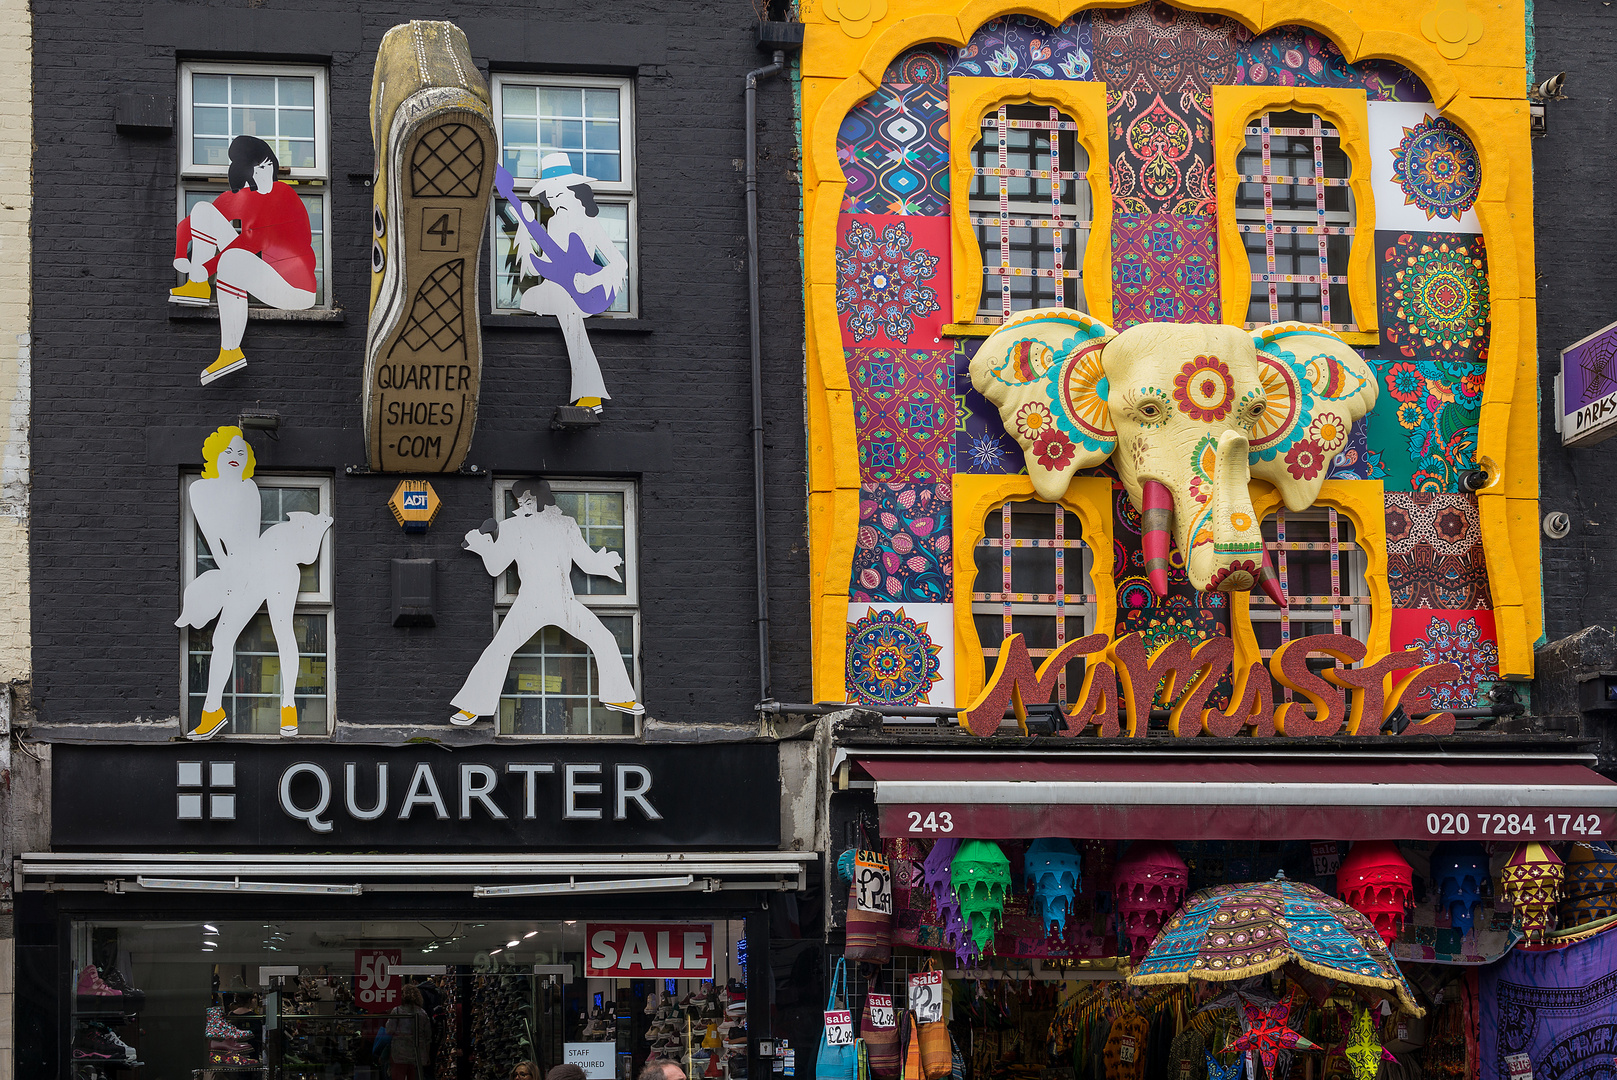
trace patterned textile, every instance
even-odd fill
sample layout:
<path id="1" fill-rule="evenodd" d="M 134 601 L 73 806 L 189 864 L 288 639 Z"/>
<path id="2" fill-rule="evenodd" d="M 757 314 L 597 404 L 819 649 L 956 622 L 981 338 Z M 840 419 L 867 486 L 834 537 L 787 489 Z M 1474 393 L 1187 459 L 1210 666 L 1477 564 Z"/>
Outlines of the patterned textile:
<path id="1" fill-rule="evenodd" d="M 1026 472 L 1025 457 L 1020 445 L 1006 431 L 997 409 L 976 391 L 970 381 L 969 364 L 983 338 L 963 338 L 955 341 L 953 354 L 956 420 L 955 438 L 956 442 L 955 467 L 957 472 L 969 474 L 1021 474 Z"/>
<path id="2" fill-rule="evenodd" d="M 1617 1037 L 1617 934 L 1605 933 L 1561 950 L 1546 952 L 1511 951 L 1502 962 L 1483 969 L 1480 986 L 1480 1080 L 1510 1080 L 1512 1059 L 1530 1062 L 1534 1077 L 1567 1080 L 1611 1076 Z"/>
<path id="3" fill-rule="evenodd" d="M 953 60 L 955 49 L 941 43 L 925 43 L 909 50 L 894 59 L 885 72 L 882 81 L 887 84 L 945 83 L 947 78 L 947 69 Z"/>
<path id="4" fill-rule="evenodd" d="M 1308 1050 L 1317 1047 L 1288 1026 L 1290 1002 L 1278 1002 L 1267 1004 L 1252 1003 L 1243 998 L 1241 1005 L 1244 1031 L 1227 1045 L 1226 1051 L 1249 1053 L 1257 1056 L 1263 1063 L 1264 1075 L 1272 1079 L 1277 1076 L 1276 1067 L 1283 1052 L 1295 1049 Z"/>
<path id="5" fill-rule="evenodd" d="M 1239 46 L 1237 71 L 1231 81 L 1239 85 L 1311 86 L 1364 89 L 1370 101 L 1431 101 L 1430 95 L 1411 71 L 1391 61 L 1373 60 L 1349 65 L 1336 45 L 1312 29 L 1295 26 L 1277 28 L 1244 42 Z"/>
<path id="6" fill-rule="evenodd" d="M 1102 1054 L 1105 1080 L 1143 1080 L 1146 1074 L 1147 1040 L 1150 1029 L 1150 1023 L 1137 1013 L 1130 1012 L 1118 1017 L 1111 1024 Z"/>
<path id="7" fill-rule="evenodd" d="M 1387 490 L 1438 493 L 1459 492 L 1459 472 L 1474 468 L 1477 432 L 1485 370 L 1482 363 L 1468 359 L 1442 359 L 1419 354 L 1409 357 L 1386 347 L 1365 353 L 1377 373 L 1382 395 L 1367 420 L 1367 450 L 1383 455 Z"/>
<path id="8" fill-rule="evenodd" d="M 947 625 L 934 630 L 925 623 L 907 616 L 904 608 L 870 609 L 867 614 L 848 624 L 847 637 L 846 683 L 849 700 L 889 706 L 920 704 L 927 701 L 934 684 L 941 680 L 940 644 L 935 643 L 936 632 L 952 632 Z"/>
<path id="9" fill-rule="evenodd" d="M 949 485 L 866 484 L 862 485 L 859 529 L 854 558 L 851 591 L 853 600 L 864 602 L 946 602 L 952 599 L 953 566 Z"/>
<path id="10" fill-rule="evenodd" d="M 1411 716 L 1444 709 L 1477 707 L 1486 704 L 1486 690 L 1498 676 L 1498 647 L 1492 610 L 1410 610 L 1394 609 L 1390 623 L 1392 652 L 1411 649 L 1421 652 L 1423 665 L 1450 662 L 1459 666 L 1460 675 L 1449 683 L 1437 685 L 1403 704 Z"/>
<path id="11" fill-rule="evenodd" d="M 1149 214 L 1145 215 L 1118 215 L 1113 218 L 1113 277 L 1114 325 L 1119 331 L 1142 322 L 1161 321 L 1218 323 L 1219 319 L 1215 218 L 1175 214 Z"/>
<path id="12" fill-rule="evenodd" d="M 1111 181 L 1116 213 L 1135 215 L 1166 213 L 1202 216 L 1211 221 L 1216 209 L 1214 197 L 1215 175 L 1211 142 L 1211 94 L 1202 90 L 1168 94 L 1108 89 L 1108 117 L 1111 145 L 1117 149 L 1112 164 Z"/>
<path id="13" fill-rule="evenodd" d="M 1370 450 L 1368 444 L 1368 418 L 1362 418 L 1354 422 L 1350 430 L 1348 442 L 1334 458 L 1327 475 L 1327 479 L 1384 479 L 1388 474 L 1380 452 Z"/>
<path id="14" fill-rule="evenodd" d="M 897 215 L 947 215 L 949 206 L 948 150 L 948 106 L 946 85 L 939 82 L 921 82 L 913 84 L 883 85 L 846 115 L 838 132 L 838 157 L 848 182 L 842 212 Z"/>
<path id="15" fill-rule="evenodd" d="M 868 482 L 913 481 L 931 483 L 946 481 L 953 471 L 956 422 L 950 354 L 941 350 L 876 348 L 846 350 L 863 479 Z"/>
<path id="16" fill-rule="evenodd" d="M 1213 1054 L 1208 1053 L 1206 1057 L 1208 1080 L 1240 1080 L 1244 1075 L 1244 1057 L 1239 1057 L 1231 1064 L 1225 1067 Z"/>
<path id="17" fill-rule="evenodd" d="M 1376 241 L 1382 255 L 1378 265 L 1378 289 L 1384 322 L 1384 339 L 1407 357 L 1430 356 L 1446 359 L 1486 360 L 1490 305 L 1488 293 L 1486 255 L 1481 235 L 1453 233 L 1376 233 Z"/>
<path id="18" fill-rule="evenodd" d="M 1012 15 L 996 19 L 980 27 L 948 67 L 948 75 L 1005 77 L 1009 78 L 1087 80 L 1091 78 L 1093 48 L 1090 21 L 1085 15 L 1076 15 L 1054 28 L 1030 15 Z"/>
<path id="19" fill-rule="evenodd" d="M 1397 1061 L 1395 1057 L 1385 1050 L 1379 1039 L 1379 1033 L 1368 1009 L 1359 1009 L 1356 1014 L 1350 1039 L 1345 1048 L 1345 1055 L 1350 1063 L 1354 1080 L 1377 1080 L 1383 1060 Z"/>
<path id="20" fill-rule="evenodd" d="M 1219 886 L 1193 894 L 1166 927 L 1128 981 L 1133 985 L 1184 984 L 1190 980 L 1233 981 L 1275 970 L 1294 960 L 1311 973 L 1356 985 L 1381 988 L 1393 992 L 1411 1012 L 1417 1008 L 1409 986 L 1371 922 L 1349 906 L 1312 886 L 1280 876 L 1265 882 Z"/>
<path id="21" fill-rule="evenodd" d="M 863 215 L 842 215 L 839 219 L 836 302 L 846 344 L 936 345 L 943 321 L 941 299 L 948 294 L 948 218 Z"/>
<path id="22" fill-rule="evenodd" d="M 1466 494 L 1419 494 L 1388 492 L 1385 497 L 1388 546 L 1388 577 L 1394 606 L 1400 608 L 1480 609 L 1492 606 L 1481 542 L 1475 495 Z"/>
<path id="23" fill-rule="evenodd" d="M 1094 56 L 1097 77 L 1114 90 L 1176 96 L 1186 91 L 1210 92 L 1211 86 L 1235 81 L 1239 43 L 1248 33 L 1231 19 L 1177 9 L 1165 3 L 1148 3 L 1126 8 L 1094 11 Z"/>
<path id="24" fill-rule="evenodd" d="M 1404 138 L 1393 152 L 1393 179 L 1402 189 L 1406 204 L 1418 207 L 1428 219 L 1451 218 L 1457 220 L 1475 204 L 1481 184 L 1479 156 L 1469 137 L 1450 121 L 1441 116 L 1426 115 L 1420 125 L 1404 129 Z"/>

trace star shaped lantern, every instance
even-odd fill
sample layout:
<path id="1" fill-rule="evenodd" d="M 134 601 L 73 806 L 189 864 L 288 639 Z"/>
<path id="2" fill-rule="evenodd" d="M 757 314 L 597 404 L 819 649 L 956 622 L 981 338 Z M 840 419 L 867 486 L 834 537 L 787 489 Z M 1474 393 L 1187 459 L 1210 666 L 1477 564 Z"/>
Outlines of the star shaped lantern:
<path id="1" fill-rule="evenodd" d="M 1354 1080 L 1377 1080 L 1383 1060 L 1396 1061 L 1395 1057 L 1386 1051 L 1379 1040 L 1379 1034 L 1368 1010 L 1360 1010 L 1356 1015 L 1350 1038 L 1345 1049 L 1345 1054 L 1351 1067 Z"/>
<path id="2" fill-rule="evenodd" d="M 1318 1049 L 1317 1045 L 1304 1038 L 1288 1026 L 1290 1002 L 1261 1005 L 1242 1000 L 1244 1032 L 1230 1042 L 1225 1050 L 1255 1053 L 1262 1061 L 1265 1074 L 1273 1078 L 1279 1054 L 1283 1051 Z"/>

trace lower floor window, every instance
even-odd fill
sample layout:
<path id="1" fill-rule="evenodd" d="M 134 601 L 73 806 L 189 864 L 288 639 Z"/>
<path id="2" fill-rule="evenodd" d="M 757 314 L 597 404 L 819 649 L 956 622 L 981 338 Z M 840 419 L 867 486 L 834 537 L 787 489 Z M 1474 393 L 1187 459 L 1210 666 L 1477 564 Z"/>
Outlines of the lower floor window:
<path id="1" fill-rule="evenodd" d="M 513 657 L 500 701 L 499 733 L 514 735 L 635 735 L 635 717 L 606 708 L 598 699 L 599 672 L 587 646 L 555 627 L 546 627 L 531 638 Z M 636 615 L 615 615 L 602 612 L 596 614 L 616 640 L 624 663 L 633 679 L 635 672 Z"/>
<path id="2" fill-rule="evenodd" d="M 237 639 L 234 667 L 224 693 L 223 706 L 231 721 L 230 731 L 235 734 L 275 734 L 279 731 L 283 670 L 267 613 L 259 612 Z M 299 660 L 296 676 L 296 698 L 300 734 L 319 735 L 329 734 L 327 679 L 329 615 L 325 613 L 299 613 L 292 619 Z M 213 624 L 189 631 L 187 645 L 189 731 L 201 723 L 212 651 Z"/>

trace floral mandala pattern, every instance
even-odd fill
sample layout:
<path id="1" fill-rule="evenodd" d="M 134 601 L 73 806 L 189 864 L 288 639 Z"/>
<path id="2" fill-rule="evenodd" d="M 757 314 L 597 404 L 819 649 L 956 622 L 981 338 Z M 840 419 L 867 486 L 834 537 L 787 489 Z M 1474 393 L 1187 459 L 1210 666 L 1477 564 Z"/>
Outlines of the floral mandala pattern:
<path id="1" fill-rule="evenodd" d="M 1173 379 L 1173 399 L 1185 415 L 1199 422 L 1216 422 L 1225 419 L 1231 412 L 1235 395 L 1234 380 L 1226 363 L 1214 356 L 1201 355 L 1185 363 Z"/>
<path id="2" fill-rule="evenodd" d="M 953 571 L 950 498 L 948 485 L 865 484 L 861 488 L 860 521 L 854 556 L 851 595 L 855 602 L 949 602 L 952 597 Z"/>
<path id="3" fill-rule="evenodd" d="M 854 417 L 863 480 L 881 482 L 906 481 L 931 483 L 946 480 L 953 470 L 956 421 L 952 383 L 953 373 L 950 355 L 939 350 L 864 348 L 847 350 L 846 354 L 853 394 Z"/>
<path id="4" fill-rule="evenodd" d="M 1498 676 L 1498 648 L 1493 636 L 1492 612 L 1407 613 L 1399 611 L 1394 616 L 1394 649 L 1398 647 L 1397 623 L 1401 616 L 1414 616 L 1426 624 L 1403 647 L 1421 652 L 1423 664 L 1452 663 L 1459 667 L 1460 675 L 1451 682 L 1431 687 L 1423 697 L 1434 710 L 1475 707 L 1481 699 L 1485 689 Z"/>
<path id="5" fill-rule="evenodd" d="M 1456 221 L 1475 204 L 1480 188 L 1480 163 L 1476 149 L 1465 133 L 1444 117 L 1427 115 L 1419 125 L 1404 129 L 1404 138 L 1393 152 L 1393 181 L 1402 188 L 1406 204 L 1418 207 L 1429 220 L 1450 218 Z"/>
<path id="6" fill-rule="evenodd" d="M 940 681 L 940 645 L 934 643 L 926 625 L 908 617 L 903 608 L 872 611 L 848 625 L 847 639 L 846 680 L 849 691 L 872 703 L 895 706 L 920 704 L 927 699 L 934 684 Z"/>
<path id="7" fill-rule="evenodd" d="M 871 224 L 855 219 L 850 223 L 845 237 L 846 245 L 837 247 L 837 313 L 850 315 L 846 326 L 856 344 L 883 332 L 895 342 L 906 343 L 915 327 L 914 317 L 941 311 L 936 291 L 927 283 L 937 273 L 940 257 L 922 248 L 912 249 L 913 239 L 904 221 L 884 225 L 879 240 Z"/>
<path id="8" fill-rule="evenodd" d="M 1481 237 L 1452 234 L 1402 234 L 1384 249 L 1384 266 L 1392 268 L 1391 281 L 1382 283 L 1382 307 L 1393 323 L 1387 327 L 1387 341 L 1398 344 L 1405 356 L 1414 356 L 1417 349 L 1434 350 L 1448 357 L 1471 355 L 1485 360 L 1490 307 L 1486 277 L 1486 260 Z"/>
<path id="9" fill-rule="evenodd" d="M 1115 326 L 1121 330 L 1143 322 L 1219 322 L 1216 245 L 1213 217 L 1165 213 L 1140 215 L 1114 214 L 1112 230 L 1112 272 Z"/>

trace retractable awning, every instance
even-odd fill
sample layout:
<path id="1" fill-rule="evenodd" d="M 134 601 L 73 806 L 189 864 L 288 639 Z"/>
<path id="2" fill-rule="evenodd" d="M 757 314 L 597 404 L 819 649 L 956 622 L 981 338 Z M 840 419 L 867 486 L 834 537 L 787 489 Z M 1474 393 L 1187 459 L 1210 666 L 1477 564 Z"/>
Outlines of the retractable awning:
<path id="1" fill-rule="evenodd" d="M 1617 784 L 1583 765 L 1562 763 L 1324 760 L 1320 761 L 1134 760 L 1111 758 L 863 757 L 853 752 L 851 767 L 873 779 L 882 835 L 892 837 L 1031 838 L 1057 836 L 1103 839 L 1428 839 L 1571 840 L 1612 838 L 1617 816 Z"/>

